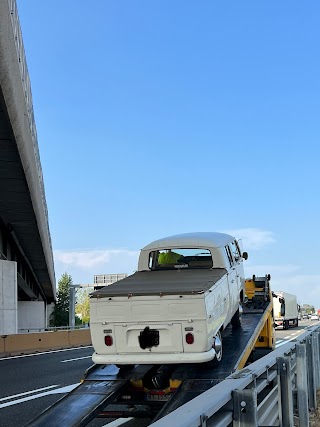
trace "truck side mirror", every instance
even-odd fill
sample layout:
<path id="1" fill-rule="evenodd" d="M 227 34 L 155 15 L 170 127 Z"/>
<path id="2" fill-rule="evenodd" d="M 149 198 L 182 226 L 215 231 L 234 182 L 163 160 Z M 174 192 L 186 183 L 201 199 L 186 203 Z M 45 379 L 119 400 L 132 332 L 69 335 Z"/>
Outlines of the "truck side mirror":
<path id="1" fill-rule="evenodd" d="M 248 259 L 248 253 L 247 252 L 243 252 L 242 254 L 242 258 L 246 260 Z"/>
<path id="2" fill-rule="evenodd" d="M 280 314 L 281 316 L 285 316 L 285 304 L 283 303 L 281 303 L 281 309 Z"/>

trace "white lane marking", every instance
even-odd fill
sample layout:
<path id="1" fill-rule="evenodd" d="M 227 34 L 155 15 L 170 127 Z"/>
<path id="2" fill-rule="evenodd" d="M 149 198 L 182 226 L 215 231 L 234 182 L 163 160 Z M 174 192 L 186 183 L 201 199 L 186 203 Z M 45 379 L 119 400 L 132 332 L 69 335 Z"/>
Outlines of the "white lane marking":
<path id="1" fill-rule="evenodd" d="M 134 419 L 132 418 L 134 417 L 129 417 L 131 418 L 119 418 L 116 420 L 112 421 L 112 422 L 107 424 L 101 427 L 117 427 L 122 425 Z"/>
<path id="2" fill-rule="evenodd" d="M 275 347 L 277 348 L 285 344 L 286 344 L 291 341 L 297 338 L 295 337 L 293 337 L 287 340 L 283 340 L 285 341 L 278 343 L 280 344 L 276 343 Z"/>
<path id="3" fill-rule="evenodd" d="M 73 361 L 85 359 L 90 358 L 92 358 L 91 354 L 90 356 L 88 356 L 77 358 L 71 359 L 60 361 L 62 363 L 70 362 Z"/>
<path id="4" fill-rule="evenodd" d="M 2 398 L 0 398 L 0 402 L 3 401 L 13 399 L 21 396 L 26 395 L 33 393 L 34 393 L 45 390 L 52 388 L 58 387 L 58 385 L 51 385 L 53 386 L 49 386 L 37 389 L 31 390 L 27 392 L 21 393 L 14 395 L 9 396 Z"/>
<path id="5" fill-rule="evenodd" d="M 0 409 L 6 407 L 11 406 L 28 401 L 45 396 L 55 394 L 63 393 L 67 393 L 71 391 L 79 385 L 81 383 L 77 383 L 67 386 L 63 387 L 53 390 L 46 392 L 39 393 L 34 395 L 19 399 L 9 402 L 1 404 L 0 405 Z M 8 399 L 10 398 L 9 396 Z"/>
<path id="6" fill-rule="evenodd" d="M 277 348 L 287 343 L 289 341 L 284 341 L 280 343 L 275 345 L 275 348 Z"/>
<path id="7" fill-rule="evenodd" d="M 289 339 L 290 338 L 290 334 L 289 336 L 284 337 L 284 339 Z"/>
<path id="8" fill-rule="evenodd" d="M 3 357 L 5 358 L 0 358 L 0 361 L 3 360 L 15 359 L 20 358 L 35 356 L 39 356 L 39 355 L 55 353 L 60 352 L 70 351 L 75 350 L 79 350 L 89 348 L 94 348 L 91 346 L 84 346 L 82 347 L 71 348 L 65 349 L 55 350 L 43 352 L 28 354 L 15 356 Z"/>

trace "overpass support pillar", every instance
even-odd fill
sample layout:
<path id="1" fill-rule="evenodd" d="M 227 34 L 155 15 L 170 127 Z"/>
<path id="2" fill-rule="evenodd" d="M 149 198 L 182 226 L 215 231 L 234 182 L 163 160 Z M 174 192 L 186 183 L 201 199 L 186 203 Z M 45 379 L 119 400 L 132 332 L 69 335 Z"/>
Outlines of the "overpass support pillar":
<path id="1" fill-rule="evenodd" d="M 18 299 L 17 290 L 17 263 L 14 261 L 0 260 L 0 335 L 7 335 L 16 334 L 18 331 L 18 310 L 17 303 Z"/>

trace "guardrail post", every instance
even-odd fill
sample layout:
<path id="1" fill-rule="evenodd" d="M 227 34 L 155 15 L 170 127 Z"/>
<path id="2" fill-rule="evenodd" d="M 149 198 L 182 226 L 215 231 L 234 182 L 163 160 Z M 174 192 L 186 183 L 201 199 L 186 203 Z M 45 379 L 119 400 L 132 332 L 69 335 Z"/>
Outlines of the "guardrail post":
<path id="1" fill-rule="evenodd" d="M 255 427 L 258 425 L 257 406 L 257 393 L 256 389 L 246 389 L 240 390 L 234 390 L 232 394 L 233 398 L 233 427 Z"/>
<path id="2" fill-rule="evenodd" d="M 292 379 L 291 381 L 291 364 L 290 357 L 286 356 L 287 357 L 277 357 L 277 365 L 278 379 L 280 399 L 280 425 L 283 427 L 294 427 L 293 406 Z"/>
<path id="3" fill-rule="evenodd" d="M 318 349 L 319 365 L 319 388 L 320 386 L 320 332 L 317 332 L 318 338 Z"/>
<path id="4" fill-rule="evenodd" d="M 299 427 L 309 427 L 309 420 L 308 397 L 308 384 L 307 379 L 306 356 L 306 345 L 298 343 L 296 345 L 296 355 L 297 359 L 296 366 L 296 376 L 297 398 L 297 405 L 299 420 Z"/>
<path id="5" fill-rule="evenodd" d="M 314 349 L 314 366 L 315 380 L 315 384 L 316 390 L 319 390 L 320 388 L 320 371 L 319 352 L 319 332 L 314 332 L 312 335 L 313 339 Z"/>
<path id="6" fill-rule="evenodd" d="M 317 408 L 316 390 L 315 381 L 314 360 L 314 341 L 311 334 L 306 339 L 307 359 L 306 357 L 307 366 L 308 388 L 309 405 L 309 409 L 313 411 Z"/>

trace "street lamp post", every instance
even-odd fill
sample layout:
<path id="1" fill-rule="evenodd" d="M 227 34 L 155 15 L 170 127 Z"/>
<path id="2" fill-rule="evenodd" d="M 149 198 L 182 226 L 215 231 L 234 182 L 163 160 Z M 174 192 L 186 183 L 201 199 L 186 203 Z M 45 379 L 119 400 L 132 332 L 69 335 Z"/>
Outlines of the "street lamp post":
<path id="1" fill-rule="evenodd" d="M 70 329 L 74 329 L 75 327 L 75 295 L 76 289 L 81 287 L 81 285 L 79 284 L 73 284 L 75 285 L 70 285 L 69 304 L 69 325 Z"/>

